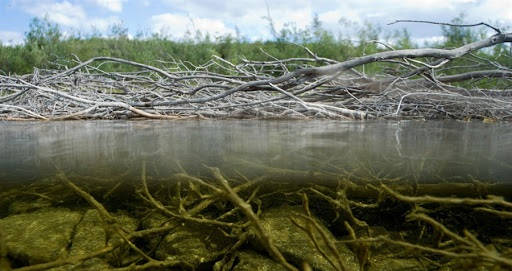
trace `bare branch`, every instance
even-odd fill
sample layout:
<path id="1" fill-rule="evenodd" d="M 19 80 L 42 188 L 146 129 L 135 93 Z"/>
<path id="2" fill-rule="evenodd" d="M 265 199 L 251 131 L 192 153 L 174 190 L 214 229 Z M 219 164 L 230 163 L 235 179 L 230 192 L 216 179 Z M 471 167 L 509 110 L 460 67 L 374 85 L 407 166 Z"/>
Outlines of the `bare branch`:
<path id="1" fill-rule="evenodd" d="M 497 34 L 502 34 L 501 30 L 495 27 L 483 22 L 478 23 L 474 24 L 459 24 L 445 23 L 432 21 L 420 20 L 397 20 L 395 21 L 387 24 L 390 25 L 405 22 L 419 23 L 423 23 L 441 25 L 457 27 L 473 27 L 482 25 L 490 28 L 497 32 Z"/>

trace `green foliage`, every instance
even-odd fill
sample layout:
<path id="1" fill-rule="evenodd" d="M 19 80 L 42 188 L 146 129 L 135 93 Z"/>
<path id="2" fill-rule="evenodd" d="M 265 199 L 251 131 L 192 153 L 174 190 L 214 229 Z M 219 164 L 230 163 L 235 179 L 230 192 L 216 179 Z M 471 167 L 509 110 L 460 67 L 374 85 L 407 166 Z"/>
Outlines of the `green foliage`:
<path id="1" fill-rule="evenodd" d="M 396 49 L 410 49 L 418 47 L 415 45 L 411 39 L 410 34 L 407 29 L 403 29 L 399 31 L 395 31 L 393 34 L 393 38 L 395 42 Z"/>
<path id="2" fill-rule="evenodd" d="M 446 26 L 441 26 L 442 33 L 445 39 L 443 47 L 449 48 L 453 48 L 457 47 L 476 41 L 485 37 L 485 33 L 483 30 L 477 31 L 473 28 L 468 27 Z M 464 24 L 465 14 L 461 13 L 459 16 L 451 20 L 451 24 Z"/>
<path id="3" fill-rule="evenodd" d="M 332 33 L 324 28 L 317 15 L 307 28 L 299 28 L 293 24 L 288 24 L 279 32 L 275 31 L 272 21 L 268 19 L 269 27 L 275 39 L 263 41 L 248 41 L 237 32 L 236 36 L 230 35 L 214 38 L 202 33 L 190 33 L 182 40 L 171 40 L 164 36 L 139 32 L 135 38 L 131 38 L 127 29 L 122 23 L 110 26 L 108 37 L 104 37 L 99 31 L 94 30 L 89 33 L 75 33 L 64 36 L 59 26 L 44 19 L 35 18 L 31 22 L 23 45 L 9 46 L 0 46 L 0 72 L 7 73 L 25 74 L 32 72 L 34 67 L 43 68 L 57 68 L 63 65 L 69 67 L 77 64 L 71 60 L 79 59 L 83 61 L 96 56 L 106 56 L 117 57 L 157 66 L 170 66 L 161 62 L 179 60 L 190 66 L 205 63 L 216 55 L 234 63 L 240 63 L 241 59 L 270 60 L 274 58 L 281 59 L 295 57 L 310 57 L 304 47 L 308 48 L 320 56 L 342 61 L 355 57 L 376 53 L 387 49 L 377 41 L 384 41 L 395 49 L 417 48 L 408 31 L 404 29 L 390 33 L 383 33 L 381 27 L 367 22 L 360 25 L 340 20 L 349 29 L 355 29 L 356 41 L 349 39 L 355 35 L 344 33 Z M 466 28 L 451 26 L 442 26 L 442 32 L 446 41 L 436 44 L 430 44 L 436 47 L 453 48 L 472 42 L 485 37 L 484 29 Z M 476 53 L 478 56 L 490 59 L 508 67 L 512 66 L 512 52 L 509 45 L 502 44 L 491 49 Z M 383 73 L 388 66 L 380 64 L 369 64 L 357 69 L 370 74 Z M 107 71 L 127 71 L 135 69 L 127 65 L 113 64 L 104 64 L 101 68 Z M 471 70 L 470 68 L 444 69 L 441 74 L 452 74 Z M 467 66 L 471 64 L 468 60 L 461 59 L 449 64 L 453 66 Z M 451 21 L 458 25 L 464 22 L 464 13 Z M 496 80 L 482 80 L 480 84 L 493 86 Z"/>
<path id="4" fill-rule="evenodd" d="M 61 32 L 57 24 L 53 24 L 46 19 L 33 18 L 29 25 L 30 31 L 25 34 L 25 40 L 28 45 L 42 49 L 46 47 L 50 47 L 56 44 L 61 40 L 62 36 Z"/>

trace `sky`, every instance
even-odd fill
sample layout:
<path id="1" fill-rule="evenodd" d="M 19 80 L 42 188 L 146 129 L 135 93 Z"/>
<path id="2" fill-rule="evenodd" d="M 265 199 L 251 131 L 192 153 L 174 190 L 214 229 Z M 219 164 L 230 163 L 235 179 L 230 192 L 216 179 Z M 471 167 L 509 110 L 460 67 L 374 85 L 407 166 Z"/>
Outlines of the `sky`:
<path id="1" fill-rule="evenodd" d="M 0 0 L 0 42 L 10 45 L 22 43 L 32 18 L 37 17 L 41 18 L 45 17 L 52 22 L 58 24 L 65 33 L 81 32 L 86 33 L 93 32 L 108 33 L 111 25 L 120 24 L 128 28 L 130 37 L 140 33 L 150 34 L 157 33 L 173 39 L 183 38 L 186 33 L 200 31 L 215 36 L 239 34 L 250 40 L 263 40 L 272 38 L 267 18 L 271 17 L 277 32 L 287 24 L 302 29 L 311 24 L 314 16 L 318 16 L 323 27 L 335 33 L 349 33 L 346 22 L 350 22 L 352 29 L 356 25 L 361 25 L 366 22 L 381 25 L 383 31 L 392 31 L 402 28 L 408 29 L 414 41 L 419 42 L 440 40 L 440 27 L 435 25 L 406 23 L 395 25 L 386 25 L 398 19 L 432 20 L 446 23 L 463 12 L 467 23 L 489 22 L 503 26 L 512 26 L 512 0 L 237 0 L 222 1 L 218 0 L 85 0 Z"/>

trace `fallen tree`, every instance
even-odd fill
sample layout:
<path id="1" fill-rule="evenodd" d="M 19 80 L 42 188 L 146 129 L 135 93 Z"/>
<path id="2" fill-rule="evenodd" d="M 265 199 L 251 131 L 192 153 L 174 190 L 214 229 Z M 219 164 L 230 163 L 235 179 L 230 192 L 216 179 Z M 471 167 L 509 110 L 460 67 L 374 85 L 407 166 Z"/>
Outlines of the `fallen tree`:
<path id="1" fill-rule="evenodd" d="M 273 59 L 269 61 L 255 61 L 243 59 L 240 64 L 234 64 L 216 56 L 202 66 L 196 66 L 177 60 L 163 63 L 161 68 L 128 60 L 110 57 L 95 57 L 83 62 L 76 60 L 77 66 L 55 70 L 35 69 L 34 73 L 23 75 L 0 76 L 0 118 L 5 119 L 40 119 L 44 120 L 137 118 L 174 119 L 188 117 L 221 118 L 319 118 L 346 119 L 391 118 L 416 117 L 420 118 L 491 119 L 507 120 L 512 116 L 512 105 L 511 92 L 507 90 L 464 88 L 449 83 L 489 78 L 509 82 L 512 75 L 512 69 L 472 54 L 481 49 L 512 41 L 512 33 L 503 33 L 496 29 L 497 33 L 491 37 L 453 49 L 434 49 L 430 48 L 398 50 L 386 45 L 389 50 L 340 62 L 318 56 L 306 48 L 310 58 Z M 443 70 L 452 61 L 468 57 L 476 70 L 448 75 L 443 74 Z M 355 69 L 372 63 L 388 67 L 392 65 L 394 73 L 370 76 Z M 140 70 L 132 72 L 105 72 L 101 67 L 107 63 L 129 65 Z"/>

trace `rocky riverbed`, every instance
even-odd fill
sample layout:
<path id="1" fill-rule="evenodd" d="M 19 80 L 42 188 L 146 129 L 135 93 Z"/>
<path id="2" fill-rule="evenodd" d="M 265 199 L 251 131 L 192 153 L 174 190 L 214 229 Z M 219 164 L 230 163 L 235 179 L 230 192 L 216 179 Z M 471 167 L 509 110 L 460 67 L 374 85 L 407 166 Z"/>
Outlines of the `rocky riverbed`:
<path id="1" fill-rule="evenodd" d="M 0 270 L 238 270 L 329 270 L 459 270 L 463 268 L 483 270 L 507 270 L 512 250 L 510 232 L 512 225 L 506 216 L 508 200 L 494 198 L 495 202 L 484 202 L 478 207 L 505 204 L 498 208 L 502 215 L 482 214 L 464 204 L 456 202 L 426 202 L 428 197 L 414 198 L 401 194 L 384 186 L 378 195 L 364 200 L 352 198 L 345 193 L 347 188 L 322 186 L 311 183 L 295 185 L 231 181 L 232 190 L 225 191 L 211 179 L 203 179 L 178 173 L 173 182 L 145 182 L 133 186 L 79 181 L 60 175 L 21 188 L 15 187 L 2 192 L 0 203 Z M 236 193 L 247 205 L 228 200 L 231 192 Z M 458 198 L 441 197 L 448 201 Z"/>

